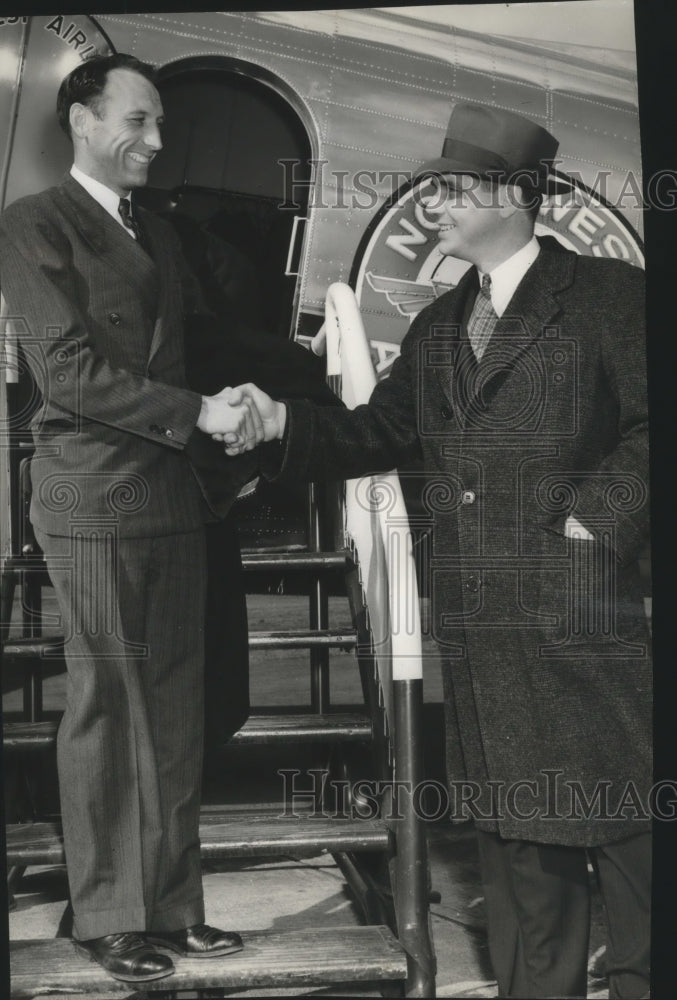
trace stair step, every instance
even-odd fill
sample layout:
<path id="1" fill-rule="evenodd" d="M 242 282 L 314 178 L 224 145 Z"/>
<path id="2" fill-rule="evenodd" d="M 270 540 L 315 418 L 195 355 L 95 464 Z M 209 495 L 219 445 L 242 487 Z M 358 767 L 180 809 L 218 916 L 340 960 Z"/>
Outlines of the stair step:
<path id="1" fill-rule="evenodd" d="M 344 819 L 307 815 L 281 816 L 278 808 L 276 811 L 257 813 L 206 812 L 202 814 L 200 828 L 201 856 L 206 859 L 259 857 L 274 854 L 289 854 L 311 857 L 321 853 L 360 851 L 381 851 L 389 848 L 389 835 L 385 824 L 376 820 Z"/>
<path id="2" fill-rule="evenodd" d="M 354 649 L 357 644 L 357 637 L 354 629 L 329 629 L 325 630 L 293 630 L 278 632 L 249 632 L 249 649 L 272 649 L 329 648 L 339 648 L 345 650 Z"/>
<path id="3" fill-rule="evenodd" d="M 354 649 L 357 643 L 357 637 L 354 629 L 345 629 L 265 631 L 254 631 L 249 633 L 249 649 L 284 649 L 323 648 Z M 63 656 L 63 640 L 60 635 L 49 638 L 18 638 L 7 641 L 3 649 L 4 660 L 9 664 L 17 660 L 44 658 L 52 661 Z"/>
<path id="4" fill-rule="evenodd" d="M 366 715 L 337 712 L 325 715 L 312 714 L 302 715 L 252 715 L 240 730 L 233 735 L 225 746 L 239 746 L 267 744 L 276 742 L 305 743 L 329 741 L 336 743 L 371 741 L 372 735 L 372 724 Z M 59 719 L 35 722 L 4 721 L 3 745 L 5 751 L 42 751 L 54 745 Z"/>
<path id="5" fill-rule="evenodd" d="M 171 977 L 138 985 L 143 991 L 168 990 L 271 988 L 405 979 L 407 974 L 405 953 L 388 928 L 381 926 L 350 926 L 344 927 L 310 928 L 284 932 L 262 931 L 243 933 L 244 949 L 232 955 L 208 960 L 173 958 L 177 970 Z M 80 956 L 68 938 L 14 941 L 10 946 L 12 997 L 17 1000 L 51 992 L 92 994 L 117 991 L 128 996 L 135 987 L 114 980 L 96 964 Z"/>
<path id="6" fill-rule="evenodd" d="M 58 720 L 50 720 L 38 722 L 14 722 L 4 721 L 3 728 L 3 748 L 5 752 L 14 751 L 42 751 L 54 746 Z"/>
<path id="7" fill-rule="evenodd" d="M 236 745 L 263 744 L 279 741 L 283 742 L 306 743 L 329 741 L 337 743 L 371 741 L 373 734 L 372 724 L 367 715 L 356 713 L 342 713 L 336 712 L 323 715 L 310 713 L 301 715 L 252 715 L 241 729 L 232 736 L 228 742 L 227 746 Z"/>
<path id="8" fill-rule="evenodd" d="M 247 549 L 241 549 L 243 568 L 249 572 L 279 570 L 291 571 L 295 570 L 302 571 L 343 570 L 353 565 L 353 558 L 349 550 L 327 551 L 291 550 L 291 551 Z M 7 558 L 4 563 L 5 571 L 46 571 L 45 559 L 40 555 L 34 556 L 17 556 Z"/>
<path id="9" fill-rule="evenodd" d="M 3 659 L 8 665 L 15 660 L 35 658 L 46 658 L 52 661 L 56 658 L 63 659 L 63 636 L 52 636 L 40 638 L 28 638 L 20 637 L 7 640 L 2 648 Z"/>
<path id="10" fill-rule="evenodd" d="M 230 811 L 202 810 L 200 824 L 201 855 L 203 859 L 248 858 L 285 854 L 309 857 L 324 853 L 386 850 L 389 845 L 388 831 L 382 822 L 375 820 L 346 819 L 317 816 L 308 813 L 283 816 L 280 809 L 250 812 L 243 809 Z M 61 865 L 65 863 L 60 822 L 37 822 L 7 825 L 6 831 L 7 866 Z"/>
<path id="11" fill-rule="evenodd" d="M 249 572 L 290 571 L 341 571 L 351 567 L 354 562 L 348 549 L 340 551 L 322 552 L 303 551 L 299 552 L 272 552 L 242 551 L 242 567 Z"/>

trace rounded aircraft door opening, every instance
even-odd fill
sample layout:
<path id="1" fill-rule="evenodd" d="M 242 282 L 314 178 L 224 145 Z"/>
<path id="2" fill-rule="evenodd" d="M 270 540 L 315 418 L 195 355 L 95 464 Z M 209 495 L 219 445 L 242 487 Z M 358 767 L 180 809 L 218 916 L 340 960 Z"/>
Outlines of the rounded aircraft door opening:
<path id="1" fill-rule="evenodd" d="M 212 256 L 212 273 L 225 293 L 246 316 L 247 325 L 288 337 L 293 329 L 296 276 L 284 275 L 295 216 L 305 214 L 305 205 L 285 208 L 285 169 L 280 161 L 294 161 L 295 191 L 308 191 L 302 180 L 310 178 L 311 142 L 302 120 L 266 70 L 220 57 L 201 57 L 180 61 L 160 71 L 158 85 L 164 108 L 163 147 L 151 166 L 148 187 L 139 193 L 139 200 L 148 208 L 160 212 L 174 224 L 190 263 L 194 263 L 206 233 L 216 254 Z"/>
<path id="2" fill-rule="evenodd" d="M 295 216 L 305 216 L 307 204 L 302 200 L 311 174 L 311 140 L 294 103 L 296 95 L 263 67 L 215 55 L 180 60 L 161 69 L 157 84 L 164 108 L 163 147 L 152 162 L 147 186 L 134 195 L 143 206 L 162 215 L 174 227 L 186 259 L 198 280 L 207 306 L 217 315 L 227 316 L 221 333 L 227 339 L 231 319 L 242 326 L 244 335 L 260 332 L 290 339 L 295 326 L 297 276 L 285 274 L 291 239 L 296 240 Z M 307 488 L 294 494 L 259 479 L 256 492 L 238 500 L 235 509 L 240 543 L 245 548 L 305 547 L 307 543 Z M 210 393 L 238 381 L 214 367 Z M 294 162 L 295 199 L 286 199 L 287 175 L 281 161 Z M 211 533 L 210 548 L 216 552 L 220 542 Z M 255 370 L 246 379 L 255 380 Z"/>

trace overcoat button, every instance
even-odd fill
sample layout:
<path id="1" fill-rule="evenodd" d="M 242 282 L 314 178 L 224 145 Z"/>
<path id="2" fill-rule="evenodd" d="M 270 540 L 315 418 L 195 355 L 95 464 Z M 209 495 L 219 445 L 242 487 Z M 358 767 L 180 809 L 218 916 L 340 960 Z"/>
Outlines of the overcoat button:
<path id="1" fill-rule="evenodd" d="M 462 504 L 470 505 L 474 503 L 476 499 L 476 495 L 474 491 L 470 490 L 464 490 L 461 495 L 461 500 Z"/>
<path id="2" fill-rule="evenodd" d="M 453 413 L 449 406 L 445 405 L 441 407 L 441 415 L 445 420 L 449 420 L 453 418 Z"/>
<path id="3" fill-rule="evenodd" d="M 481 584 L 480 578 L 475 576 L 471 576 L 466 580 L 465 585 L 466 590 L 475 593 L 479 591 Z"/>
<path id="4" fill-rule="evenodd" d="M 164 432 L 165 436 L 166 437 L 170 439 L 174 437 L 174 433 L 170 428 L 166 428 Z"/>
<path id="5" fill-rule="evenodd" d="M 119 314 L 115 312 L 111 312 L 109 315 L 109 320 L 111 324 L 116 326 L 120 324 L 121 318 Z"/>

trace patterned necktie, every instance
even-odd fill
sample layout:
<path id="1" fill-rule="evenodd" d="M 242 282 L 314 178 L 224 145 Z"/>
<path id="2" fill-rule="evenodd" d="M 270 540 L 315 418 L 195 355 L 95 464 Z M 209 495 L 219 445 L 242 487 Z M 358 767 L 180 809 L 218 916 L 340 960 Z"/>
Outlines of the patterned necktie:
<path id="1" fill-rule="evenodd" d="M 131 213 L 131 205 L 129 199 L 121 198 L 118 207 L 118 211 L 125 227 L 133 234 L 141 247 L 147 251 L 147 245 L 140 226 L 137 220 Z"/>
<path id="2" fill-rule="evenodd" d="M 491 277 L 486 273 L 482 279 L 482 284 L 475 301 L 468 323 L 468 335 L 471 346 L 478 362 L 480 361 L 487 347 L 498 318 L 491 301 Z"/>

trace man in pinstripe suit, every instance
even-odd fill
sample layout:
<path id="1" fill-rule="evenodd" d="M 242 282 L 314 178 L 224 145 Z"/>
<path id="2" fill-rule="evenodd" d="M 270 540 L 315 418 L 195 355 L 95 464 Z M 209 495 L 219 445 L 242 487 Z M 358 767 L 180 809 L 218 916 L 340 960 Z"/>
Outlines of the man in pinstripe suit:
<path id="1" fill-rule="evenodd" d="M 158 948 L 196 957 L 222 955 L 242 948 L 241 937 L 205 925 L 198 832 L 203 724 L 202 670 L 205 563 L 203 525 L 208 513 L 205 495 L 189 458 L 203 433 L 223 432 L 246 450 L 262 439 L 261 422 L 237 393 L 228 389 L 206 397 L 186 389 L 183 358 L 181 264 L 177 241 L 167 223 L 129 205 L 130 190 L 146 183 L 149 164 L 161 146 L 162 107 L 150 67 L 129 56 L 97 57 L 78 66 L 61 84 L 57 106 L 60 122 L 74 144 L 74 167 L 61 185 L 11 204 L 0 221 L 0 277 L 26 358 L 44 399 L 34 426 L 31 520 L 45 555 L 63 618 L 68 675 L 66 708 L 57 743 L 63 826 L 77 947 L 119 979 L 132 982 L 161 978 L 174 972 L 173 960 Z M 251 464 L 234 465 L 228 487 L 233 498 L 251 471 Z"/>

